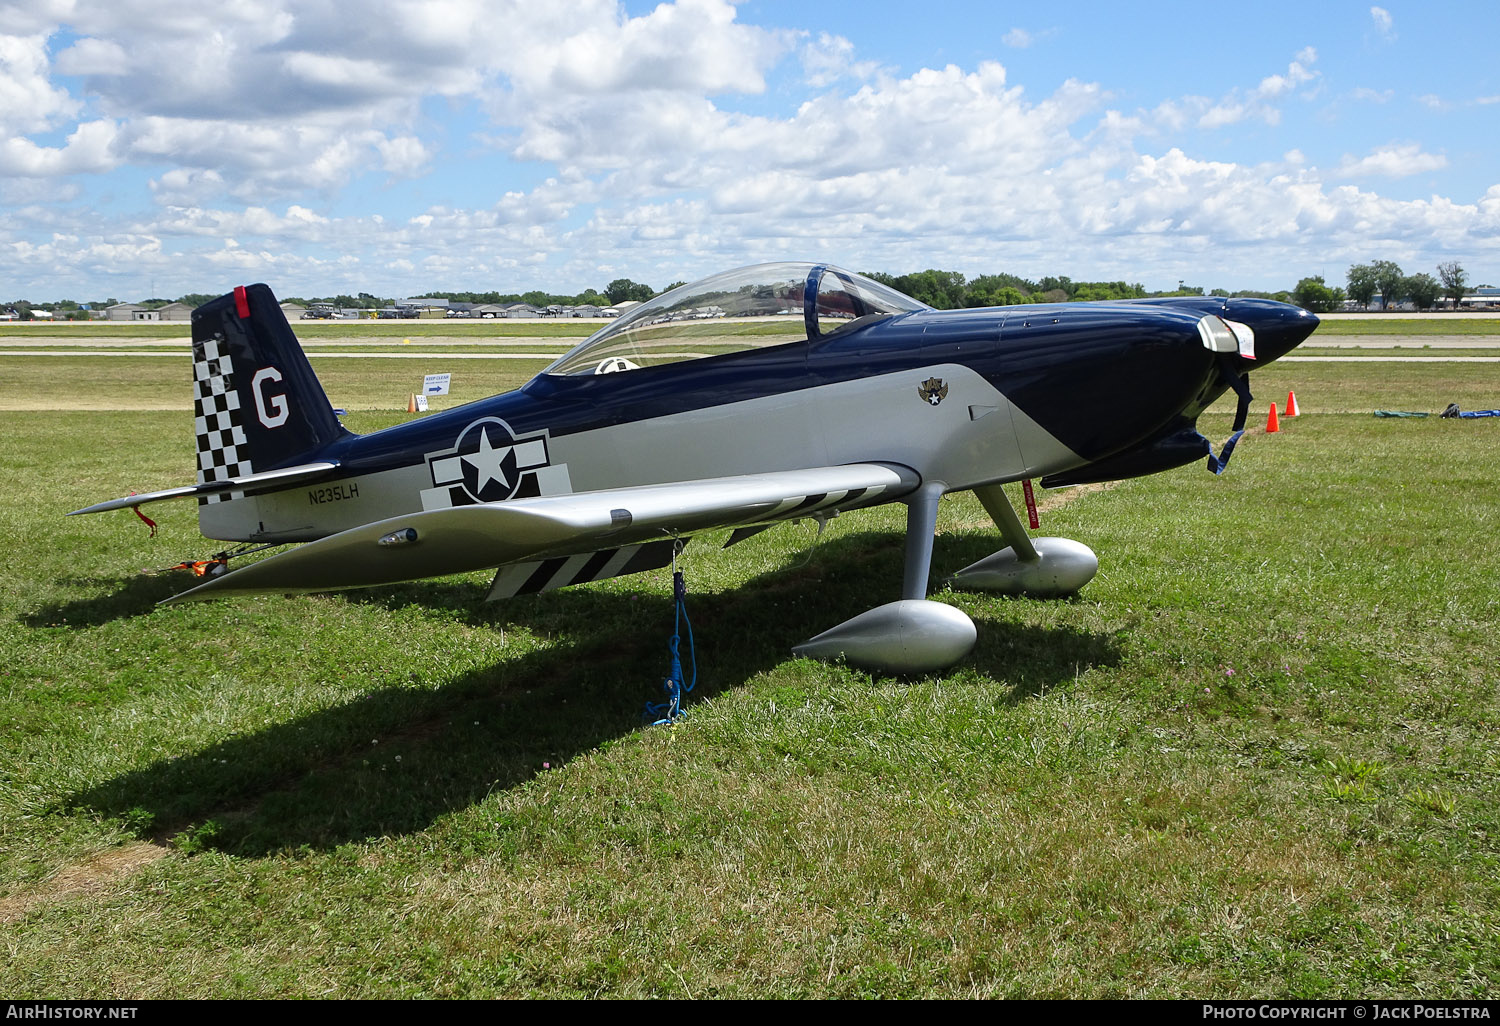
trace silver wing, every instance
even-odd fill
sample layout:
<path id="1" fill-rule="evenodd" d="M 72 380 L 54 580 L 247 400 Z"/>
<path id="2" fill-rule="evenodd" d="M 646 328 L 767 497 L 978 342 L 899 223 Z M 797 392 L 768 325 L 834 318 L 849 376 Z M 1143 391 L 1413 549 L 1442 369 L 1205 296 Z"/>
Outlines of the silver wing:
<path id="1" fill-rule="evenodd" d="M 323 538 L 233 571 L 165 601 L 172 602 L 241 594 L 327 591 L 389 584 L 536 560 L 588 553 L 710 528 L 759 524 L 832 513 L 894 501 L 916 489 L 921 480 L 915 471 L 901 465 L 869 463 L 613 489 L 426 511 L 380 521 Z"/>

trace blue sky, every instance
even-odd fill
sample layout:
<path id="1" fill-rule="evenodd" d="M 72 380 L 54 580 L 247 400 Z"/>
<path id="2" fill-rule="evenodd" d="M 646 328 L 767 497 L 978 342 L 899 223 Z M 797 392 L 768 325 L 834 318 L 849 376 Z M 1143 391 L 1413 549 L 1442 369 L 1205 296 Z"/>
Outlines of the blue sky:
<path id="1" fill-rule="evenodd" d="M 1500 78 L 1480 30 L 1491 12 L 1480 4 L 1263 3 L 1253 8 L 1079 3 L 1053 10 L 998 3 L 782 3 L 449 0 L 344 2 L 128 0 L 0 0 L 0 300 L 175 297 L 262 279 L 283 295 L 411 295 L 434 289 L 574 292 L 625 276 L 657 286 L 760 260 L 816 258 L 868 270 L 944 269 L 1210 287 L 1285 288 L 1311 273 L 1340 285 L 1350 263 L 1392 258 L 1411 273 L 1459 259 L 1474 282 L 1500 284 Z"/>

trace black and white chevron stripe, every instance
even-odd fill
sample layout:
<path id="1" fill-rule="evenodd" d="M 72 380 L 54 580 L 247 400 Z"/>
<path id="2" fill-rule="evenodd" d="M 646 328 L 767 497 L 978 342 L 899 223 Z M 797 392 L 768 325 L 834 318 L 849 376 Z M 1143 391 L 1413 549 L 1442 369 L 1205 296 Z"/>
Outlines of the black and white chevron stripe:
<path id="1" fill-rule="evenodd" d="M 498 569 L 486 601 L 496 601 L 520 595 L 534 594 L 563 587 L 611 578 L 664 567 L 672 562 L 673 546 L 680 542 L 672 538 L 540 561 L 513 564 Z M 690 539 L 681 539 L 680 544 L 685 547 Z"/>

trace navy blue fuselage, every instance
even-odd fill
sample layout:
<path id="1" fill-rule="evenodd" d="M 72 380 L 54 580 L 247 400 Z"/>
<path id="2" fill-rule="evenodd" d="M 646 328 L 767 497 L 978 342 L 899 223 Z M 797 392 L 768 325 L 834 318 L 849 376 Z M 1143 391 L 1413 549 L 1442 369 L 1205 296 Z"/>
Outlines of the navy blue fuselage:
<path id="1" fill-rule="evenodd" d="M 902 313 L 825 338 L 607 374 L 540 375 L 520 389 L 365 436 L 345 435 L 317 453 L 303 453 L 285 463 L 322 459 L 340 460 L 339 476 L 376 472 L 420 462 L 425 453 L 449 444 L 465 426 L 482 417 L 500 417 L 519 434 L 546 429 L 555 437 L 936 364 L 958 364 L 976 371 L 1055 438 L 1089 463 L 1104 460 L 1188 424 L 1229 387 L 1229 377 L 1268 363 L 1304 340 L 1319 323 L 1310 313 L 1284 304 L 1254 299 L 1175 299 L 1108 303 L 1078 303 Z M 1206 313 L 1247 324 L 1255 331 L 1257 360 L 1207 350 L 1196 323 Z"/>

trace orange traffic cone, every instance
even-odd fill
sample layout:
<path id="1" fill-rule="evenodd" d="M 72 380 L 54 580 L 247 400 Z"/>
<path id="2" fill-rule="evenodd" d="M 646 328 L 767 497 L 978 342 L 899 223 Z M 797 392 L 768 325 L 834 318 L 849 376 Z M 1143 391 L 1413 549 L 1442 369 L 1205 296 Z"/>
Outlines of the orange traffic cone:
<path id="1" fill-rule="evenodd" d="M 1285 414 L 1288 417 L 1297 417 L 1299 413 L 1294 392 L 1289 392 L 1288 398 L 1286 403 Z"/>
<path id="2" fill-rule="evenodd" d="M 410 394 L 409 402 L 407 412 L 413 414 L 417 412 L 416 402 L 416 398 L 415 394 Z"/>
<path id="3" fill-rule="evenodd" d="M 1279 423 L 1276 404 L 1273 402 L 1270 406 L 1269 414 L 1265 430 L 1267 434 L 1279 432 Z"/>

